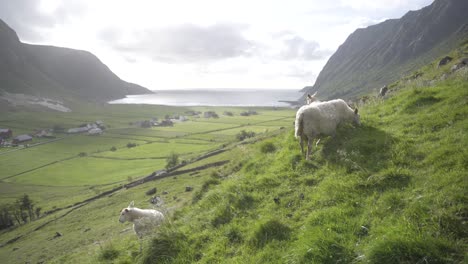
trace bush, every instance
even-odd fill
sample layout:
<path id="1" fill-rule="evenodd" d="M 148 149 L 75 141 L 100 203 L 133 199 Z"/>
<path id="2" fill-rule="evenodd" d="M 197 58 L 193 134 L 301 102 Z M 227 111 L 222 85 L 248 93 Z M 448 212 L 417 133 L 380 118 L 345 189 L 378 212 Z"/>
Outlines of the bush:
<path id="1" fill-rule="evenodd" d="M 255 132 L 250 131 L 248 132 L 244 130 L 241 131 L 241 132 L 236 135 L 236 137 L 238 141 L 242 141 L 248 138 L 256 137 L 255 136 Z"/>
<path id="2" fill-rule="evenodd" d="M 262 144 L 260 149 L 262 153 L 271 153 L 275 151 L 276 151 L 276 149 L 275 145 L 271 142 L 266 142 Z"/>
<path id="3" fill-rule="evenodd" d="M 132 148 L 137 146 L 137 144 L 135 143 L 129 142 L 129 144 L 128 142 L 126 146 L 128 147 L 126 148 Z"/>
<path id="4" fill-rule="evenodd" d="M 168 158 L 167 156 L 166 163 L 166 169 L 168 169 L 174 167 L 179 164 L 179 155 L 175 153 L 171 153 Z"/>
<path id="5" fill-rule="evenodd" d="M 86 157 L 87 155 L 87 153 L 83 152 L 81 152 L 77 155 L 80 157 Z"/>
<path id="6" fill-rule="evenodd" d="M 111 151 L 115 152 L 117 149 L 115 146 L 113 146 L 110 148 L 110 152 Z"/>
<path id="7" fill-rule="evenodd" d="M 152 195 L 156 193 L 157 192 L 157 188 L 155 187 L 151 189 L 150 189 L 144 193 L 147 195 Z"/>

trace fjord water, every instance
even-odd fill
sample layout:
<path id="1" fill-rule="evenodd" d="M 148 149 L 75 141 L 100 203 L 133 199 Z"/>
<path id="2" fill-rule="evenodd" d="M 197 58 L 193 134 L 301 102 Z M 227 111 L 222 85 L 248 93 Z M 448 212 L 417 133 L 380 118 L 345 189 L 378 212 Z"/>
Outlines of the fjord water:
<path id="1" fill-rule="evenodd" d="M 112 104 L 151 104 L 158 105 L 181 106 L 273 106 L 286 107 L 290 105 L 284 101 L 296 101 L 301 95 L 300 90 L 286 89 L 195 89 L 191 90 L 156 90 L 155 94 L 129 95 L 125 98 L 108 102 Z"/>

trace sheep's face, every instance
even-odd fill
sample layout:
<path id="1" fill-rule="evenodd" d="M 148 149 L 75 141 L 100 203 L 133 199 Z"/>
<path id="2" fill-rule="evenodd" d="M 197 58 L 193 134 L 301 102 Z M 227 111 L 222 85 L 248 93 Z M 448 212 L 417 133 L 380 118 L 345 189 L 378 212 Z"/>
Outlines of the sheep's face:
<path id="1" fill-rule="evenodd" d="M 129 214 L 131 209 L 127 208 L 126 208 L 122 210 L 120 215 L 119 222 L 123 223 L 128 220 L 128 214 Z"/>
<path id="2" fill-rule="evenodd" d="M 358 114 L 358 110 L 357 107 L 354 111 L 354 115 L 353 122 L 354 124 L 360 126 L 361 124 L 360 119 L 360 115 Z"/>

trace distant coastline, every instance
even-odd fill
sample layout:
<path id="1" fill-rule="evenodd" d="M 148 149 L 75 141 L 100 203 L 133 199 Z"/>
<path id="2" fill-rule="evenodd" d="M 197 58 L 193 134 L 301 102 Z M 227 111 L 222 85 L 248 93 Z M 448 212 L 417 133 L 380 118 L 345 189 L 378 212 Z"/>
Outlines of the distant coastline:
<path id="1" fill-rule="evenodd" d="M 171 90 L 153 90 L 154 94 L 131 95 L 127 95 L 126 98 L 110 101 L 109 104 L 147 104 L 177 106 L 237 106 L 252 107 L 256 106 L 261 107 L 273 106 L 278 107 L 289 107 L 294 104 L 301 95 L 300 90 L 292 89 L 233 89 L 229 88 L 213 89 L 199 88 L 201 89 Z"/>

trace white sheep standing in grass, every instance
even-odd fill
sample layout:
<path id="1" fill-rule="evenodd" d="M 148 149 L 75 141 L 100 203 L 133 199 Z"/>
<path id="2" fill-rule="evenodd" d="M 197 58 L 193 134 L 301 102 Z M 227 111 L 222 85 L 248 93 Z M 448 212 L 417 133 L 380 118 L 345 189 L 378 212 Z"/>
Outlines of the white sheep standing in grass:
<path id="1" fill-rule="evenodd" d="M 347 105 L 346 102 L 341 99 L 334 100 L 323 102 L 317 102 L 307 105 L 301 107 L 296 114 L 295 129 L 295 137 L 299 139 L 302 153 L 304 154 L 304 149 L 303 144 L 306 139 L 307 141 L 308 147 L 306 155 L 306 159 L 309 160 L 311 152 L 313 140 L 321 135 L 335 136 L 337 126 L 342 123 L 349 121 L 353 121 L 355 124 L 360 125 L 360 117 L 358 114 L 358 109 L 354 110 Z M 317 145 L 320 140 L 319 138 L 316 144 Z"/>
<path id="2" fill-rule="evenodd" d="M 127 208 L 122 209 L 120 215 L 119 222 L 123 223 L 127 221 L 129 222 L 133 222 L 133 228 L 135 232 L 140 240 L 143 238 L 143 235 L 148 234 L 154 231 L 154 229 L 158 226 L 164 221 L 165 217 L 160 211 L 152 209 L 142 209 L 134 207 L 134 202 L 132 201 Z M 140 252 L 141 250 L 141 242 L 140 244 Z"/>

